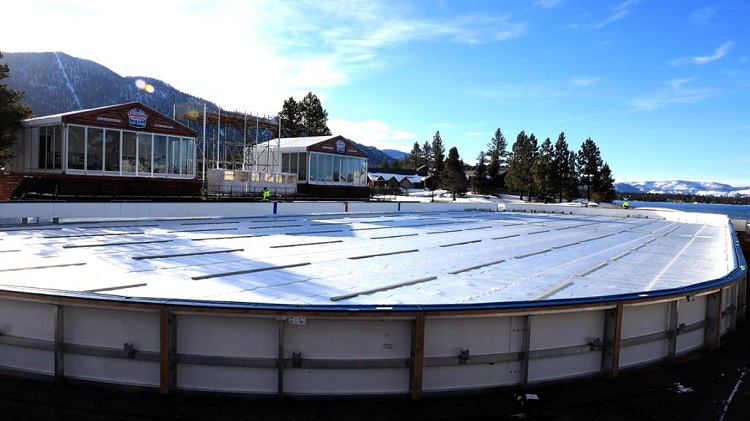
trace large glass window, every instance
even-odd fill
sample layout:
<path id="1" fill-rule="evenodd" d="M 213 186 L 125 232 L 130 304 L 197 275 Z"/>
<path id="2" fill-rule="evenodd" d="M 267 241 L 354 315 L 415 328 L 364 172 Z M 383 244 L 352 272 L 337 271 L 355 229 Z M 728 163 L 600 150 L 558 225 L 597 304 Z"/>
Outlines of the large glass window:
<path id="1" fill-rule="evenodd" d="M 121 152 L 121 132 L 118 130 L 108 130 L 105 131 L 105 154 L 104 159 L 105 171 L 116 172 L 120 172 L 121 158 L 120 160 Z"/>
<path id="2" fill-rule="evenodd" d="M 172 174 L 180 174 L 181 172 L 180 164 L 179 163 L 182 158 L 181 147 L 181 142 L 180 138 L 170 136 L 168 139 L 169 154 L 168 152 L 169 162 L 167 166 L 167 171 Z"/>
<path id="3" fill-rule="evenodd" d="M 153 150 L 153 173 L 165 173 L 167 164 L 167 136 L 161 135 L 154 135 Z"/>
<path id="4" fill-rule="evenodd" d="M 86 132 L 84 127 L 76 126 L 70 126 L 68 129 L 68 148 L 67 167 L 71 169 L 78 169 L 83 170 L 85 163 L 85 134 Z"/>
<path id="5" fill-rule="evenodd" d="M 122 150 L 122 171 L 129 173 L 136 173 L 137 134 L 135 132 L 123 131 Z"/>
<path id="6" fill-rule="evenodd" d="M 38 167 L 41 169 L 52 169 L 59 168 L 59 147 L 56 149 L 56 132 L 55 128 L 60 126 L 47 125 L 39 127 L 39 152 Z M 55 158 L 57 155 L 57 161 Z"/>
<path id="7" fill-rule="evenodd" d="M 195 176 L 195 139 L 188 137 L 168 136 L 149 133 L 69 125 L 68 132 L 67 169 L 136 175 L 148 177 L 157 174 L 165 174 L 187 176 Z M 62 137 L 62 125 L 39 128 L 40 149 L 38 158 L 40 168 L 53 168 L 60 163 L 59 154 Z"/>
<path id="8" fill-rule="evenodd" d="M 61 159 L 63 151 L 62 147 L 63 141 L 63 132 L 61 124 L 56 124 L 53 129 L 54 135 L 54 169 L 62 169 L 62 159 Z"/>
<path id="9" fill-rule="evenodd" d="M 181 159 L 182 167 L 181 174 L 186 175 L 194 175 L 194 163 L 195 159 L 194 154 L 195 153 L 194 142 L 191 138 L 182 138 L 181 141 L 182 158 Z"/>
<path id="10" fill-rule="evenodd" d="M 102 129 L 89 127 L 87 130 L 86 146 L 87 144 L 86 153 L 86 169 L 96 171 L 102 170 L 103 156 L 103 142 L 104 130 Z"/>
<path id="11" fill-rule="evenodd" d="M 315 153 L 310 153 L 310 168 L 309 173 L 310 171 L 310 181 L 312 182 L 316 182 L 319 180 L 318 173 L 318 169 L 319 167 L 317 163 L 318 156 L 321 154 Z"/>
<path id="12" fill-rule="evenodd" d="M 299 162 L 299 166 L 297 171 L 298 179 L 302 181 L 307 180 L 307 154 L 305 153 L 299 153 L 299 157 L 298 162 Z"/>
<path id="13" fill-rule="evenodd" d="M 139 175 L 150 175 L 152 171 L 152 135 L 148 133 L 138 133 L 138 171 Z"/>
<path id="14" fill-rule="evenodd" d="M 333 156 L 333 170 L 332 181 L 334 182 L 345 181 L 340 179 L 342 163 L 342 157 L 340 156 Z"/>
<path id="15" fill-rule="evenodd" d="M 291 153 L 282 153 L 282 167 L 281 171 L 284 173 L 291 173 L 296 174 L 299 180 L 306 180 L 307 172 L 306 152 L 293 152 Z"/>
<path id="16" fill-rule="evenodd" d="M 294 154 L 286 153 L 282 153 L 281 165 L 281 169 L 282 173 L 287 173 L 292 171 L 290 164 L 290 156 Z"/>
<path id="17" fill-rule="evenodd" d="M 361 158 L 311 152 L 309 162 L 310 182 L 314 184 L 319 183 L 330 183 L 355 185 L 359 186 L 366 185 L 367 181 L 367 158 Z M 300 180 L 304 180 L 305 175 L 307 171 L 306 167 L 301 167 L 298 172 Z M 302 159 L 305 155 L 300 153 L 300 167 L 306 160 Z"/>

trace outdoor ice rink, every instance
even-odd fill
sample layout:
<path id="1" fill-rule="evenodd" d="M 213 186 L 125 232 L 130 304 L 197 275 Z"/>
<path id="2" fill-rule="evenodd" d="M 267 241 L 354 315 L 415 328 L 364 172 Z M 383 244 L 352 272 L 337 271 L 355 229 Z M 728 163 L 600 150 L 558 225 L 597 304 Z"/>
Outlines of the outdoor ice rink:
<path id="1" fill-rule="evenodd" d="M 733 268 L 726 225 L 706 223 L 690 223 L 658 218 L 638 218 L 580 215 L 474 211 L 425 213 L 368 213 L 195 218 L 89 222 L 83 221 L 45 225 L 0 226 L 0 283 L 4 289 L 59 290 L 156 299 L 279 304 L 393 306 L 402 304 L 449 305 L 593 297 L 676 288 L 722 277 Z"/>

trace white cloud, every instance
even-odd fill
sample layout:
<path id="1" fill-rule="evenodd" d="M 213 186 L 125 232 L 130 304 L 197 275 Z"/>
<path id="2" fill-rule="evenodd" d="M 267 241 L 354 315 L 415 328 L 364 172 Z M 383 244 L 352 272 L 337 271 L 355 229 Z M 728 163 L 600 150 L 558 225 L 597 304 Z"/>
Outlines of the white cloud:
<path id="1" fill-rule="evenodd" d="M 714 50 L 711 54 L 706 56 L 686 57 L 680 58 L 673 60 L 671 64 L 674 65 L 693 64 L 702 65 L 710 63 L 718 60 L 726 56 L 732 49 L 735 44 L 731 41 L 726 41 Z"/>
<path id="2" fill-rule="evenodd" d="M 714 17 L 716 9 L 712 7 L 705 7 L 696 10 L 690 14 L 688 20 L 692 23 L 702 23 L 710 20 Z"/>
<path id="3" fill-rule="evenodd" d="M 633 99 L 630 104 L 633 111 L 654 111 L 671 105 L 684 104 L 691 104 L 700 102 L 708 98 L 715 96 L 717 93 L 706 88 L 692 87 L 692 79 L 672 79 L 662 83 L 665 87 L 648 96 L 641 97 Z"/>
<path id="4" fill-rule="evenodd" d="M 559 7 L 561 5 L 563 1 L 561 0 L 536 0 L 534 3 L 535 6 L 550 9 Z"/>
<path id="5" fill-rule="evenodd" d="M 611 24 L 624 19 L 631 15 L 631 7 L 639 2 L 639 0 L 629 0 L 616 5 L 612 14 L 596 22 L 584 24 L 577 23 L 570 26 L 573 28 L 579 28 L 599 30 L 610 25 Z"/>
<path id="6" fill-rule="evenodd" d="M 570 80 L 571 85 L 578 87 L 586 87 L 591 86 L 597 83 L 598 79 L 593 77 L 583 76 L 578 76 L 580 77 L 575 77 Z"/>
<path id="7" fill-rule="evenodd" d="M 386 123 L 376 120 L 354 121 L 332 118 L 328 120 L 327 124 L 331 131 L 335 135 L 341 135 L 354 141 L 367 146 L 372 146 L 382 149 L 393 149 L 405 151 L 411 150 L 414 142 L 418 140 L 418 136 L 410 132 L 389 127 Z"/>
<path id="8" fill-rule="evenodd" d="M 697 64 L 704 64 L 721 59 L 722 58 L 729 53 L 733 46 L 733 42 L 727 41 L 718 47 L 711 55 L 707 56 L 701 56 L 693 58 L 693 62 Z"/>

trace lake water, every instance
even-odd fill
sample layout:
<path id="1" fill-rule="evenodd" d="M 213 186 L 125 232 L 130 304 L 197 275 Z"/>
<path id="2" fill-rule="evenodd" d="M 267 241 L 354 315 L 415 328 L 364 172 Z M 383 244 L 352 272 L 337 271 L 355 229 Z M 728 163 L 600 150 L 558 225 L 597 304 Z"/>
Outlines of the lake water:
<path id="1" fill-rule="evenodd" d="M 711 204 L 691 203 L 656 202 L 633 201 L 629 201 L 630 206 L 634 208 L 643 207 L 657 207 L 680 210 L 690 212 L 708 213 L 719 214 L 724 214 L 733 219 L 750 219 L 750 205 Z M 621 205 L 623 201 L 615 201 L 614 204 Z"/>

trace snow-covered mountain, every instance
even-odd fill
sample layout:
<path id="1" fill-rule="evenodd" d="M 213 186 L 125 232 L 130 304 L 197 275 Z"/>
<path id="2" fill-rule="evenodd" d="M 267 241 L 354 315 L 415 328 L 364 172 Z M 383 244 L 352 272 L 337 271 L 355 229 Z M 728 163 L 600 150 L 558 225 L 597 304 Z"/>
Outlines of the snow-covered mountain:
<path id="1" fill-rule="evenodd" d="M 402 160 L 408 157 L 409 153 L 393 149 L 383 149 L 382 151 L 388 156 L 397 160 Z"/>
<path id="2" fill-rule="evenodd" d="M 669 180 L 665 181 L 628 181 L 615 183 L 615 190 L 620 193 L 644 193 L 667 194 L 678 194 L 708 196 L 750 196 L 750 187 L 736 187 L 726 184 L 714 182 L 701 182 L 678 180 Z"/>

